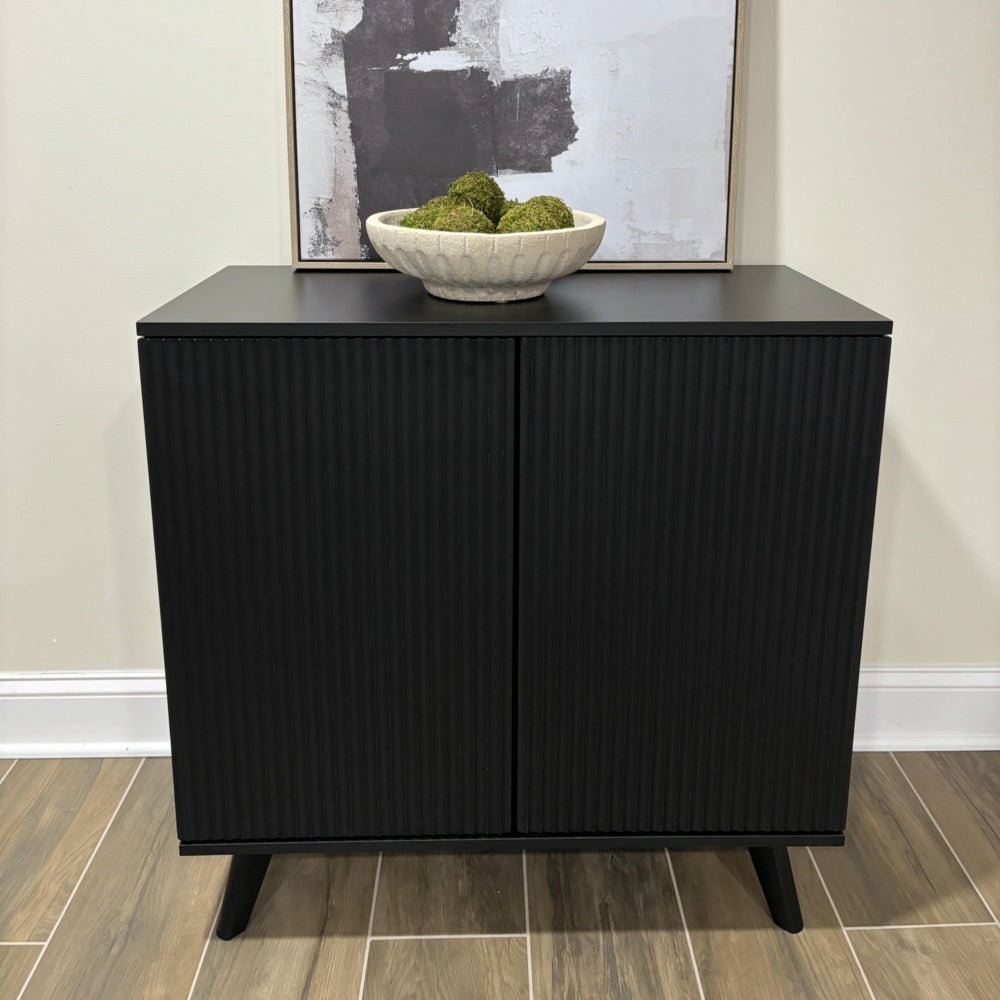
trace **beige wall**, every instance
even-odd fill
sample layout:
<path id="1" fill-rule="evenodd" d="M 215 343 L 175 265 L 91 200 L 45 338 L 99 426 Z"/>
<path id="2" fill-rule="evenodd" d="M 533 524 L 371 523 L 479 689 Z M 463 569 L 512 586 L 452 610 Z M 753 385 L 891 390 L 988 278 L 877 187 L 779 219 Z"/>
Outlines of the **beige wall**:
<path id="1" fill-rule="evenodd" d="M 275 263 L 289 260 L 281 0 L 260 4 L 187 0 L 153 3 L 88 0 L 84 3 L 3 3 L 0 12 L 0 513 L 0 670 L 125 670 L 162 668 L 135 345 L 135 320 L 227 263 Z"/>
<path id="2" fill-rule="evenodd" d="M 280 5 L 176 2 L 163 6 L 94 0 L 81 5 L 5 4 L 0 18 L 0 670 L 129 670 L 161 667 L 134 339 L 134 319 L 227 263 L 283 263 L 289 260 Z M 1000 77 L 1000 6 L 993 0 L 971 0 L 961 5 L 753 0 L 749 16 L 745 127 L 739 197 L 738 262 L 785 262 L 893 317 L 896 330 L 864 661 L 904 664 L 1000 663 L 1000 102 L 994 85 Z"/>
<path id="3" fill-rule="evenodd" d="M 1000 88 L 1000 5 L 994 0 L 971 0 L 957 5 L 858 0 L 802 4 L 796 0 L 751 0 L 743 178 L 740 186 L 739 259 L 745 262 L 783 261 L 894 319 L 894 342 L 863 660 L 867 663 L 919 664 L 1000 663 Z"/>

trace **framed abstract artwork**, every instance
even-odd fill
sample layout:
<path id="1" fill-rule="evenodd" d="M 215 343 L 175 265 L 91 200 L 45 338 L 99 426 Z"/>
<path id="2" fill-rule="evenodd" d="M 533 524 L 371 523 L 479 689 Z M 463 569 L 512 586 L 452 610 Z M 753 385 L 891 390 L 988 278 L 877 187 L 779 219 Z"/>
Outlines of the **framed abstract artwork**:
<path id="1" fill-rule="evenodd" d="M 743 0 L 644 0 L 610 5 L 602 0 L 285 0 L 293 255 L 297 267 L 383 267 L 367 238 L 363 221 L 372 213 L 421 205 L 466 171 L 480 170 L 495 176 L 509 199 L 554 193 L 575 208 L 605 216 L 608 230 L 591 268 L 732 268 Z"/>

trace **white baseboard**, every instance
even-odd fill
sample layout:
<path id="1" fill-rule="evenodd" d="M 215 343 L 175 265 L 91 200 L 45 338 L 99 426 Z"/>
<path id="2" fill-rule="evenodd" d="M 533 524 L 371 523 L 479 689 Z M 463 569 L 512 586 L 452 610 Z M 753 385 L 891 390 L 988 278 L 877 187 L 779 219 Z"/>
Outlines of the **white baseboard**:
<path id="1" fill-rule="evenodd" d="M 20 757 L 166 756 L 170 751 L 164 675 L 161 671 L 134 671 L 96 672 L 58 672 L 0 673 L 0 757 Z"/>
<path id="2" fill-rule="evenodd" d="M 1000 749 L 1000 665 L 977 665 L 973 666 L 882 666 L 862 668 L 854 740 L 855 750 L 951 750 Z"/>
<path id="3" fill-rule="evenodd" d="M 0 673 L 0 757 L 162 756 L 170 754 L 163 672 L 151 671 L 75 673 Z M 857 750 L 925 750 L 1000 749 L 1000 665 L 951 667 L 902 666 L 862 668 L 854 744 Z"/>

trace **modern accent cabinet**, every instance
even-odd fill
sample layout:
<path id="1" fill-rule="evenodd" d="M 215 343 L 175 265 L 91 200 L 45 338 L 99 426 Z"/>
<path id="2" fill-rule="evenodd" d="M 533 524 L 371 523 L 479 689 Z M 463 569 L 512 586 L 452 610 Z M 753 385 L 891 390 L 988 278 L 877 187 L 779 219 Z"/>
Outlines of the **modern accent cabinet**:
<path id="1" fill-rule="evenodd" d="M 234 855 L 219 933 L 228 938 L 244 929 L 271 853 L 280 851 L 749 846 L 775 920 L 791 931 L 802 927 L 786 850 L 789 845 L 843 843 L 859 663 L 892 323 L 786 267 L 744 266 L 731 272 L 584 272 L 560 280 L 540 299 L 500 306 L 433 300 L 415 280 L 389 272 L 298 273 L 287 267 L 229 267 L 139 322 L 139 352 L 181 852 Z"/>

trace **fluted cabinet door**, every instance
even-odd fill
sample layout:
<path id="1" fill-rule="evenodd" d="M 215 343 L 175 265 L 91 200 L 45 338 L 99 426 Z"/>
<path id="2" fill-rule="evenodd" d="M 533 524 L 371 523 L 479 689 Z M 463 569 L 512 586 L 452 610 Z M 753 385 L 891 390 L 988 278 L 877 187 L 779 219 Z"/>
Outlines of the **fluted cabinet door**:
<path id="1" fill-rule="evenodd" d="M 275 339 L 204 338 L 140 340 L 140 357 L 179 828 L 182 841 L 251 841 L 504 833 L 511 829 L 514 351 L 511 339 L 285 338 Z"/>
<path id="2" fill-rule="evenodd" d="M 837 832 L 843 830 L 890 340 L 882 337 L 743 337 L 525 339 L 521 367 L 517 827 L 535 833 Z"/>

